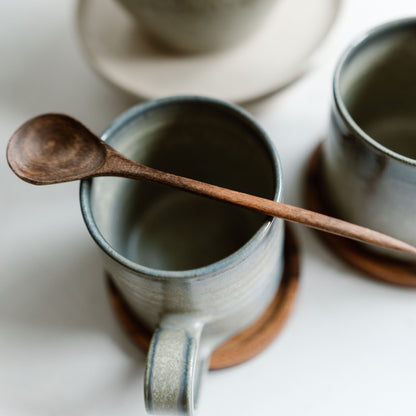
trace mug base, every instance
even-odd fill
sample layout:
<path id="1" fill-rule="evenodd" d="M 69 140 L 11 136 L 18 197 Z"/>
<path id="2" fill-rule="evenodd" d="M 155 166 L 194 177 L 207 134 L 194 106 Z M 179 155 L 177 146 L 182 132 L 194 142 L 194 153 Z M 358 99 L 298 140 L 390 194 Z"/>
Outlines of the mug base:
<path id="1" fill-rule="evenodd" d="M 392 284 L 408 287 L 416 287 L 416 263 L 409 262 L 398 260 L 384 256 L 368 249 L 362 244 L 355 241 L 319 231 L 316 231 L 323 241 L 335 255 L 353 267 L 363 272 L 369 277 Z M 307 163 L 304 185 L 304 197 L 307 208 L 327 215 L 332 215 L 328 202 L 325 197 L 325 193 L 322 186 L 321 168 L 322 146 L 322 141 L 312 153 Z"/>
<path id="2" fill-rule="evenodd" d="M 300 268 L 300 257 L 297 239 L 292 229 L 286 223 L 284 251 L 284 268 L 279 288 L 272 302 L 260 318 L 252 325 L 230 339 L 215 350 L 211 357 L 210 370 L 214 370 L 226 368 L 240 364 L 256 356 L 268 346 L 276 337 L 285 323 L 290 313 L 296 294 L 299 280 Z M 121 325 L 136 345 L 144 351 L 148 350 L 152 334 L 139 322 L 121 296 L 108 274 L 106 276 L 107 288 L 113 310 Z"/>

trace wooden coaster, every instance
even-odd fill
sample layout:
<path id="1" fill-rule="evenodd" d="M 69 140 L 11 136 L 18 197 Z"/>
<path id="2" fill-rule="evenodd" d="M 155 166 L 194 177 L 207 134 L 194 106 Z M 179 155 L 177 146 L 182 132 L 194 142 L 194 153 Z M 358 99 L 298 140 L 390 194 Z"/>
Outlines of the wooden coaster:
<path id="1" fill-rule="evenodd" d="M 329 248 L 339 257 L 349 264 L 365 273 L 369 276 L 376 279 L 393 284 L 410 287 L 416 287 L 416 263 L 397 260 L 380 254 L 368 249 L 362 244 L 355 241 L 319 231 L 316 231 Z M 310 209 L 330 216 L 332 210 L 329 204 L 326 200 L 322 185 L 321 174 L 321 165 L 322 144 L 321 142 L 312 154 L 307 165 L 304 195 L 307 206 Z"/>
<path id="2" fill-rule="evenodd" d="M 244 362 L 259 354 L 273 341 L 287 320 L 293 304 L 299 281 L 300 265 L 300 258 L 297 240 L 292 229 L 286 223 L 284 253 L 284 259 L 285 263 L 281 283 L 274 299 L 267 309 L 257 322 L 232 338 L 215 350 L 211 358 L 210 369 L 215 370 L 230 367 Z M 148 350 L 152 334 L 139 322 L 123 299 L 109 276 L 107 274 L 107 286 L 114 311 L 119 321 L 134 343 L 144 351 Z"/>

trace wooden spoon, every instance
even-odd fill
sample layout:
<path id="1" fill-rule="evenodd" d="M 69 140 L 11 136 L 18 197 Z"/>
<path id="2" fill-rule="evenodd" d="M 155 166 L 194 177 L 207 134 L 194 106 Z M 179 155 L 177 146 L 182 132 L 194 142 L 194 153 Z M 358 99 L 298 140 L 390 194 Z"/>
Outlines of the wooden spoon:
<path id="1" fill-rule="evenodd" d="M 334 234 L 384 247 L 416 254 L 416 248 L 399 240 L 369 229 L 324 215 L 282 203 L 235 191 L 157 170 L 135 162 L 123 156 L 103 141 L 78 121 L 68 116 L 59 114 L 45 114 L 29 120 L 14 133 L 9 142 L 7 150 L 7 159 L 12 170 L 22 179 L 33 184 L 50 184 L 71 181 L 100 176 L 119 176 L 156 182 L 245 207 L 267 215 L 298 223 Z"/>

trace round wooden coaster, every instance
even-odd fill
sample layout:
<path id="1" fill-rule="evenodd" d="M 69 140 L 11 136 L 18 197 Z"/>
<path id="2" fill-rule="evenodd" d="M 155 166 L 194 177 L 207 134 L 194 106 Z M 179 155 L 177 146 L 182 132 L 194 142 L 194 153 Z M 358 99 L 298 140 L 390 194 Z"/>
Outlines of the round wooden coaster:
<path id="1" fill-rule="evenodd" d="M 416 287 L 416 263 L 402 261 L 387 257 L 366 248 L 364 245 L 352 240 L 319 231 L 316 231 L 329 248 L 339 257 L 349 264 L 365 273 L 369 276 L 376 279 L 393 284 L 410 287 Z M 331 215 L 331 209 L 329 204 L 326 200 L 322 185 L 321 174 L 321 164 L 322 142 L 314 151 L 311 156 L 307 165 L 304 194 L 307 207 L 310 209 L 324 214 Z"/>
<path id="2" fill-rule="evenodd" d="M 300 258 L 297 240 L 292 229 L 286 223 L 286 232 L 284 250 L 284 258 L 285 264 L 281 282 L 275 298 L 257 322 L 232 338 L 215 350 L 211 357 L 210 370 L 222 369 L 243 363 L 257 355 L 267 347 L 275 338 L 283 326 L 291 311 L 298 285 L 300 269 Z M 135 344 L 145 351 L 148 350 L 152 334 L 139 322 L 123 299 L 109 276 L 107 276 L 107 286 L 114 311 L 120 323 Z"/>

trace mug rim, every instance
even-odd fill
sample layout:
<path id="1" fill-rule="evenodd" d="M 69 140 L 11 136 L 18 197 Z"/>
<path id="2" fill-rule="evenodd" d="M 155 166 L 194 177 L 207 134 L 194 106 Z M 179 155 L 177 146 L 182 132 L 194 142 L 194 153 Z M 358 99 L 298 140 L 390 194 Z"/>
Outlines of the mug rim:
<path id="1" fill-rule="evenodd" d="M 91 201 L 92 178 L 81 180 L 79 193 L 81 210 L 84 221 L 91 236 L 101 249 L 115 261 L 125 267 L 143 276 L 161 280 L 174 278 L 179 279 L 195 278 L 215 274 L 220 271 L 226 270 L 245 259 L 269 231 L 274 223 L 282 220 L 278 218 L 272 218 L 265 220 L 252 237 L 242 246 L 231 254 L 211 264 L 197 268 L 184 270 L 165 270 L 148 267 L 132 261 L 115 250 L 101 233 L 96 223 L 92 212 Z M 151 100 L 134 106 L 120 114 L 104 131 L 100 137 L 105 141 L 110 140 L 118 132 L 140 115 L 157 108 L 184 103 L 205 103 L 216 107 L 238 116 L 241 120 L 245 122 L 258 133 L 258 137 L 262 140 L 269 154 L 275 179 L 275 193 L 273 199 L 280 202 L 282 195 L 282 172 L 280 160 L 272 141 L 265 131 L 250 114 L 235 104 L 214 98 L 195 95 L 178 95 Z"/>
<path id="2" fill-rule="evenodd" d="M 381 24 L 368 30 L 359 36 L 352 42 L 350 43 L 337 62 L 334 74 L 332 86 L 332 92 L 334 101 L 337 111 L 356 138 L 360 139 L 382 153 L 398 161 L 407 165 L 416 166 L 416 159 L 408 157 L 394 151 L 383 145 L 364 131 L 352 117 L 345 104 L 340 89 L 340 82 L 344 66 L 352 59 L 354 54 L 365 48 L 369 42 L 389 33 L 404 30 L 412 26 L 416 31 L 416 16 L 398 19 Z"/>

